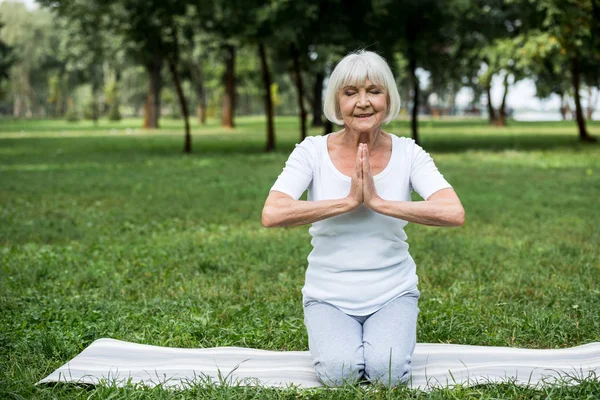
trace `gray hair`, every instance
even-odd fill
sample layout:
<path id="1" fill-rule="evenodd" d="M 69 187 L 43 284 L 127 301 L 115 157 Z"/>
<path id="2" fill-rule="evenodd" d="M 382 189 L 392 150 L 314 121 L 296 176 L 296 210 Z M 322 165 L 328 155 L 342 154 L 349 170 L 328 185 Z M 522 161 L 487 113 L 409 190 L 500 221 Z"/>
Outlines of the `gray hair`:
<path id="1" fill-rule="evenodd" d="M 388 64 L 382 57 L 375 53 L 370 51 L 362 50 L 349 54 L 342 59 L 336 66 L 329 79 L 325 95 L 323 107 L 323 111 L 326 118 L 333 123 L 340 125 L 344 125 L 339 106 L 338 96 L 341 89 L 346 86 L 351 85 L 357 86 L 363 84 L 367 78 L 375 84 L 383 87 L 387 94 L 388 100 L 388 108 L 386 116 L 383 122 L 387 124 L 397 116 L 400 110 L 400 98 L 394 77 Z"/>

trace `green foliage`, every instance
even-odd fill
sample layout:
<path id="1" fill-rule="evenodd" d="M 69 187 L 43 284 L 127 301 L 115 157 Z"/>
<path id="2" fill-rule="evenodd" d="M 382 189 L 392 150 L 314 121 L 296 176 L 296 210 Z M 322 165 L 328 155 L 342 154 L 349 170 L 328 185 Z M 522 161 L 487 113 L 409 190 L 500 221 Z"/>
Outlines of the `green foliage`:
<path id="1" fill-rule="evenodd" d="M 49 76 L 48 80 L 49 92 L 47 99 L 47 103 L 54 106 L 59 103 L 61 94 L 60 93 L 59 82 L 59 78 L 56 74 L 52 74 L 54 75 Z"/>
<path id="2" fill-rule="evenodd" d="M 276 83 L 272 83 L 270 89 L 270 93 L 273 104 L 273 107 L 276 109 L 281 103 L 279 96 L 279 85 Z"/>
<path id="3" fill-rule="evenodd" d="M 10 104 L 17 102 L 20 106 L 13 109 L 15 116 L 32 116 L 35 110 L 45 105 L 44 101 L 47 96 L 47 70 L 53 68 L 57 61 L 56 50 L 59 32 L 56 28 L 54 19 L 49 11 L 42 9 L 29 11 L 22 2 L 0 2 L 0 42 L 11 48 L 10 54 L 7 60 L 3 58 L 4 54 L 0 54 L 0 65 L 10 61 L 11 69 L 2 71 L 9 74 L 6 96 Z"/>
<path id="4" fill-rule="evenodd" d="M 67 111 L 65 115 L 65 119 L 69 122 L 78 122 L 80 119 L 79 113 L 76 108 L 73 99 L 69 99 L 68 102 Z"/>
<path id="5" fill-rule="evenodd" d="M 111 121 L 119 121 L 123 118 L 122 117 L 119 110 L 119 103 L 118 99 L 114 101 L 113 101 L 109 107 L 108 115 L 108 119 Z"/>
<path id="6" fill-rule="evenodd" d="M 146 72 L 142 66 L 133 66 L 124 69 L 121 73 L 121 79 L 119 89 L 120 94 L 123 101 L 123 105 L 127 105 L 135 110 L 141 110 L 144 105 L 147 93 L 148 79 Z M 137 116 L 134 111 L 131 113 Z"/>
<path id="7" fill-rule="evenodd" d="M 11 47 L 9 46 L 0 38 L 0 84 L 9 77 L 9 72 L 10 68 L 14 62 L 12 51 Z M 0 20 L 0 32 L 1 32 L 4 24 Z"/>
<path id="8" fill-rule="evenodd" d="M 564 97 L 571 89 L 570 62 L 577 56 L 582 75 L 581 80 L 588 88 L 600 85 L 600 27 L 597 0 L 568 1 L 562 0 L 451 0 L 443 2 L 431 0 L 360 0 L 347 7 L 339 0 L 263 1 L 251 0 L 163 1 L 119 0 L 38 0 L 46 9 L 29 11 L 19 2 L 0 3 L 1 18 L 0 41 L 13 49 L 10 53 L 19 64 L 11 69 L 11 79 L 0 84 L 0 95 L 9 95 L 0 108 L 24 116 L 40 114 L 62 116 L 66 108 L 65 100 L 83 84 L 91 86 L 91 95 L 97 103 L 117 72 L 120 76 L 121 108 L 110 115 L 138 115 L 142 112 L 148 90 L 148 71 L 162 68 L 166 60 L 176 60 L 184 82 L 186 100 L 207 105 L 207 115 L 218 116 L 223 94 L 223 46 L 234 46 L 236 55 L 237 112 L 249 115 L 261 113 L 263 108 L 256 44 L 258 40 L 266 46 L 274 81 L 279 85 L 279 115 L 297 113 L 295 87 L 290 80 L 292 44 L 297 50 L 304 83 L 304 96 L 314 110 L 320 110 L 318 79 L 330 72 L 334 64 L 349 51 L 366 48 L 379 52 L 394 65 L 403 100 L 409 100 L 414 70 L 419 67 L 429 73 L 430 83 L 419 98 L 426 101 L 433 92 L 444 106 L 450 109 L 458 91 L 464 86 L 473 87 L 475 101 L 495 74 L 505 75 L 507 86 L 525 77 L 534 78 L 540 98 L 556 93 Z M 170 103 L 168 90 L 165 95 L 170 116 L 180 115 Z M 102 111 L 112 110 L 108 100 Z"/>
<path id="9" fill-rule="evenodd" d="M 94 98 L 93 98 L 85 105 L 84 110 L 84 118 L 87 119 L 92 120 L 96 120 L 98 117 L 98 101 Z"/>
<path id="10" fill-rule="evenodd" d="M 167 116 L 173 119 L 177 119 L 181 118 L 179 106 L 177 100 L 176 94 L 174 89 L 170 88 L 165 88 L 162 92 L 162 102 L 163 106 L 167 109 Z"/>
<path id="11" fill-rule="evenodd" d="M 117 121 L 121 120 L 120 105 L 120 96 L 118 83 L 115 76 L 108 82 L 105 88 L 104 95 L 105 93 L 105 101 L 109 108 L 108 113 L 108 119 L 111 121 Z"/>
<path id="12" fill-rule="evenodd" d="M 3 120 L 0 126 L 0 389 L 0 398 L 184 398 L 263 399 L 448 398 L 597 398 L 600 382 L 590 379 L 577 386 L 553 386 L 537 390 L 508 384 L 437 390 L 428 394 L 401 388 L 390 391 L 375 387 L 310 390 L 200 386 L 185 391 L 103 386 L 85 389 L 71 385 L 39 386 L 35 383 L 84 349 L 95 339 L 106 337 L 156 345 L 178 347 L 244 346 L 277 350 L 307 350 L 307 339 L 302 320 L 301 291 L 310 243 L 307 227 L 266 230 L 259 223 L 264 199 L 297 139 L 297 118 L 277 118 L 280 151 L 265 155 L 262 117 L 238 118 L 238 128 L 224 133 L 213 119 L 204 127 L 193 125 L 197 153 L 184 156 L 179 152 L 181 121 L 165 120 L 161 129 L 148 135 L 137 130 L 140 120 L 67 123 L 59 120 Z M 600 148 L 577 143 L 571 123 L 513 123 L 510 128 L 490 128 L 483 121 L 436 121 L 422 125 L 423 143 L 460 196 L 467 213 L 466 226 L 454 230 L 409 224 L 407 230 L 412 255 L 417 261 L 421 292 L 418 340 L 422 342 L 549 348 L 559 348 L 597 341 L 600 328 L 599 298 L 600 216 L 593 207 L 600 194 Z M 406 136 L 409 131 L 408 121 L 395 121 L 388 130 Z M 591 123 L 590 131 L 600 135 L 600 124 Z"/>

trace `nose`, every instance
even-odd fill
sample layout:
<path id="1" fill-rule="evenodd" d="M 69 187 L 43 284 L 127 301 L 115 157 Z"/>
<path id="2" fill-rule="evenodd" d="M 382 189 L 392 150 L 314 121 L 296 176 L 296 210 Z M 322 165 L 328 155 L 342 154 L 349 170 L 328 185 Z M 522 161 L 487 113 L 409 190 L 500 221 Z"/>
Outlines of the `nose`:
<path id="1" fill-rule="evenodd" d="M 366 92 L 361 92 L 359 94 L 357 106 L 363 108 L 367 107 L 369 104 L 368 96 L 367 96 Z"/>

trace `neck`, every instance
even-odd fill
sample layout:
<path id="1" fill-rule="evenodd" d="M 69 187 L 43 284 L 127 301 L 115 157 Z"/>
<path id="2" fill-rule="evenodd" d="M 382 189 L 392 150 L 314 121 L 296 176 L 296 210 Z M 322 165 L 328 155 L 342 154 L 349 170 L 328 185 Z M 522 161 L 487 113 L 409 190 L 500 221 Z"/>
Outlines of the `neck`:
<path id="1" fill-rule="evenodd" d="M 342 140 L 349 144 L 352 144 L 355 148 L 361 143 L 366 143 L 369 149 L 372 149 L 380 136 L 382 135 L 382 131 L 380 127 L 374 129 L 369 131 L 360 131 L 352 130 L 347 127 L 346 126 L 342 132 Z"/>

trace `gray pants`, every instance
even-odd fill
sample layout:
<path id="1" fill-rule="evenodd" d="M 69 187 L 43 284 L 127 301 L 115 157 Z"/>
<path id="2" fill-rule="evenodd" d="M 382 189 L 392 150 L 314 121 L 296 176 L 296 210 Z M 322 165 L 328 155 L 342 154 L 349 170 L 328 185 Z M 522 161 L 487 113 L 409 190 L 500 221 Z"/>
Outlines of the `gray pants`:
<path id="1" fill-rule="evenodd" d="M 395 299 L 373 314 L 365 316 L 356 316 L 348 315 L 328 303 L 310 299 L 304 303 L 304 320 L 308 333 L 310 350 L 318 378 L 327 386 L 340 386 L 346 383 L 356 383 L 359 379 L 364 378 L 371 382 L 380 382 L 387 386 L 406 383 L 410 376 L 411 359 L 416 343 L 416 324 L 419 311 L 418 304 L 419 292 L 415 291 Z"/>

